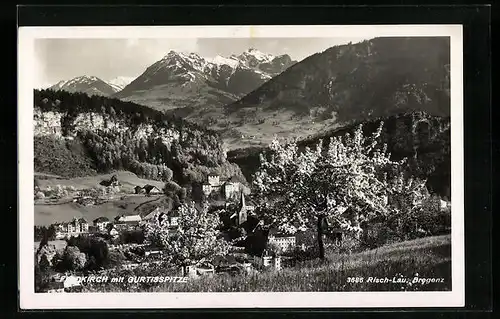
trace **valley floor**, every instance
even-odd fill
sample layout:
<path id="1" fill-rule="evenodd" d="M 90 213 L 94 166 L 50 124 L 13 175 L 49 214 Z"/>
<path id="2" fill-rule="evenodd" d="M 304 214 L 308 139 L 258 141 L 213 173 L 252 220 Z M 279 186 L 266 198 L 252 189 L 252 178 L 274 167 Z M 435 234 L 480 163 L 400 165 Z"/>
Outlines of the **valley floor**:
<path id="1" fill-rule="evenodd" d="M 34 211 L 35 215 L 34 224 L 38 226 L 47 226 L 53 223 L 69 221 L 73 218 L 84 218 L 90 222 L 99 217 L 105 217 L 112 219 L 118 215 L 123 214 L 137 214 L 139 208 L 143 205 L 159 200 L 161 196 L 156 195 L 146 196 L 143 194 L 134 194 L 134 186 L 143 186 L 147 184 L 155 186 L 161 189 L 164 187 L 164 182 L 142 179 L 132 173 L 124 171 L 119 171 L 110 174 L 106 174 L 68 179 L 56 178 L 40 180 L 38 182 L 41 188 L 44 189 L 48 186 L 53 187 L 57 185 L 66 186 L 72 186 L 76 189 L 90 189 L 99 185 L 102 180 L 109 180 L 111 176 L 116 175 L 121 185 L 120 192 L 109 197 L 107 201 L 99 205 L 83 206 L 73 202 L 73 198 L 61 198 L 57 201 L 35 200 Z"/>

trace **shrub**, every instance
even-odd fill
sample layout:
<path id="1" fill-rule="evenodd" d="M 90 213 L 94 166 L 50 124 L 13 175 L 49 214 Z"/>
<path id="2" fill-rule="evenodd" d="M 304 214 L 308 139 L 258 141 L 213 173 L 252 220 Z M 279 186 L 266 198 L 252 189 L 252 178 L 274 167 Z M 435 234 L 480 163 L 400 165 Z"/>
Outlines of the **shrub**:
<path id="1" fill-rule="evenodd" d="M 43 199 L 45 198 L 45 194 L 41 191 L 38 191 L 35 195 L 35 199 Z"/>

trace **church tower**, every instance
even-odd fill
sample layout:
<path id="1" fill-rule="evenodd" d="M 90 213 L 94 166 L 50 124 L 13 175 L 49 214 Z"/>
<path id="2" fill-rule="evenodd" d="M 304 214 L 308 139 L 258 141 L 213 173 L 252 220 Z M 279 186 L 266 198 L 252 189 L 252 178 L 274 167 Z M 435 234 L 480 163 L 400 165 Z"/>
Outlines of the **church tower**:
<path id="1" fill-rule="evenodd" d="M 242 191 L 239 193 L 241 194 L 240 199 L 240 208 L 242 208 L 246 207 L 245 200 L 244 192 Z"/>
<path id="2" fill-rule="evenodd" d="M 240 199 L 240 207 L 238 215 L 238 224 L 240 225 L 246 221 L 248 216 L 247 214 L 248 208 L 246 205 L 243 191 L 239 194 L 241 194 Z"/>

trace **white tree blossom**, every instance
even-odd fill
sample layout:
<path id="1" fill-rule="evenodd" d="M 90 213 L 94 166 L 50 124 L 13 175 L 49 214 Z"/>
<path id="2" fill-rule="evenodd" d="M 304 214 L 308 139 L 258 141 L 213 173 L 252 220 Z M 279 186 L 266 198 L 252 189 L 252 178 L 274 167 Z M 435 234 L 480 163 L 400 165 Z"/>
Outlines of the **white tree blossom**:
<path id="1" fill-rule="evenodd" d="M 402 171 L 405 161 L 392 161 L 385 145 L 380 145 L 379 141 L 383 123 L 370 137 L 365 137 L 360 125 L 352 135 L 348 134 L 343 137 L 332 137 L 325 151 L 322 146 L 323 142 L 319 141 L 314 149 L 306 148 L 300 153 L 296 143 L 281 144 L 277 138 L 270 144 L 270 154 L 261 154 L 261 165 L 254 177 L 253 183 L 260 203 L 258 209 L 268 225 L 276 225 L 283 231 L 291 233 L 310 227 L 319 215 L 325 216 L 329 221 L 348 231 L 360 232 L 362 223 L 378 216 L 387 216 L 408 209 L 411 205 L 418 206 L 419 202 L 418 198 L 425 187 L 425 181 L 418 181 L 413 179 L 405 180 L 404 176 L 396 173 Z M 401 206 L 392 206 L 389 197 L 405 203 Z"/>
<path id="2" fill-rule="evenodd" d="M 221 254 L 226 254 L 229 247 L 221 236 L 219 231 L 220 221 L 218 214 L 209 212 L 206 204 L 200 209 L 196 207 L 194 202 L 188 204 L 186 203 L 181 204 L 176 210 L 178 214 L 178 226 L 172 227 L 165 216 L 159 213 L 155 217 L 154 221 L 146 225 L 145 233 L 146 237 L 152 244 L 165 249 L 167 256 L 172 262 L 180 264 L 188 264 L 197 262 L 204 258 L 211 258 L 216 255 Z"/>

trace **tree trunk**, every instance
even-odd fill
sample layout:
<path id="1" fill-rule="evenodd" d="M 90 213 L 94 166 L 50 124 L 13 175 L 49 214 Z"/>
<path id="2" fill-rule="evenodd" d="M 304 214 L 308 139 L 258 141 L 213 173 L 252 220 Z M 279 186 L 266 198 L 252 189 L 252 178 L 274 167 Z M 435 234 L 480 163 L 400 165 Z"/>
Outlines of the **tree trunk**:
<path id="1" fill-rule="evenodd" d="M 324 247 L 323 238 L 323 222 L 325 217 L 321 215 L 319 217 L 318 215 L 317 226 L 317 236 L 319 252 L 319 258 L 323 260 L 325 257 Z"/>

